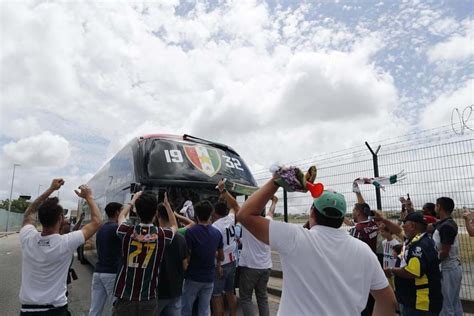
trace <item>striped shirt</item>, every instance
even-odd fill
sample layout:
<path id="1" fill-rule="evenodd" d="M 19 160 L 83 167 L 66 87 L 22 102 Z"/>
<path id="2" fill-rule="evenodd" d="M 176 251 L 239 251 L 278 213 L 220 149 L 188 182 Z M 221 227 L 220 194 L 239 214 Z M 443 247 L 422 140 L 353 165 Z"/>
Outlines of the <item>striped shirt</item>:
<path id="1" fill-rule="evenodd" d="M 350 234 L 355 237 L 369 245 L 373 252 L 376 253 L 377 237 L 378 233 L 378 227 L 373 220 L 367 220 L 355 224 L 357 225 L 351 229 Z"/>
<path id="2" fill-rule="evenodd" d="M 170 244 L 173 238 L 173 231 L 167 228 L 163 229 L 151 224 L 143 224 L 131 225 L 126 222 L 120 225 L 117 230 L 117 234 L 121 240 L 121 260 L 115 284 L 114 295 L 121 299 L 132 301 L 144 301 L 156 298 L 156 292 L 159 268 L 166 246 Z"/>

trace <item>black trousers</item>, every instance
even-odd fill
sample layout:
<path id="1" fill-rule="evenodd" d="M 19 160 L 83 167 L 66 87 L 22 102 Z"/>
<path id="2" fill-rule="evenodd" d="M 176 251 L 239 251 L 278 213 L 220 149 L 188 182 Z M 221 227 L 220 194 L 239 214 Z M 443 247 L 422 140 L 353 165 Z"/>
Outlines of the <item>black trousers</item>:
<path id="1" fill-rule="evenodd" d="M 66 305 L 61 307 L 48 309 L 47 311 L 31 312 L 20 312 L 20 316 L 70 316 L 71 314 L 68 310 L 68 306 Z M 32 307 L 32 305 L 28 306 L 29 305 L 24 305 L 21 307 L 25 308 L 28 307 Z"/>

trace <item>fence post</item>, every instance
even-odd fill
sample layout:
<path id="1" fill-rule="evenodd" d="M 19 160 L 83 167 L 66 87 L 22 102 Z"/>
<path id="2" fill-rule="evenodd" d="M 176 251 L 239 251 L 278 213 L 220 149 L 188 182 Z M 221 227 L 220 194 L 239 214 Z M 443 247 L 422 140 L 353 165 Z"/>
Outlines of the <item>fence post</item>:
<path id="1" fill-rule="evenodd" d="M 283 193 L 284 209 L 284 222 L 288 222 L 288 209 L 287 196 L 287 192 L 284 188 Z"/>
<path id="2" fill-rule="evenodd" d="M 366 140 L 365 144 L 368 148 L 372 155 L 373 160 L 374 176 L 377 177 L 379 176 L 378 159 L 378 153 L 381 147 L 380 144 L 377 148 L 375 152 L 374 152 Z M 381 199 L 380 188 L 376 188 L 376 198 L 377 210 L 382 210 L 382 204 Z"/>

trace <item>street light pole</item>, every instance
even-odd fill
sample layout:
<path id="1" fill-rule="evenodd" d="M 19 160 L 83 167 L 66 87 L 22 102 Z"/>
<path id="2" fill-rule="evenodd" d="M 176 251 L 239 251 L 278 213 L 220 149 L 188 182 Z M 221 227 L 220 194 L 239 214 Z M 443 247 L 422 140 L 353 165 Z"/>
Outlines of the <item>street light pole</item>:
<path id="1" fill-rule="evenodd" d="M 6 232 L 8 232 L 9 228 L 9 218 L 11 210 L 12 198 L 13 185 L 14 185 L 15 170 L 17 166 L 20 166 L 20 164 L 14 164 L 13 167 L 13 172 L 12 177 L 10 194 L 9 201 L 7 217 L 6 228 Z"/>
<path id="2" fill-rule="evenodd" d="M 38 190 L 37 199 L 40 195 L 42 185 L 40 183 L 38 186 Z M 38 212 L 37 211 L 35 216 L 36 218 L 36 222 L 38 222 Z"/>

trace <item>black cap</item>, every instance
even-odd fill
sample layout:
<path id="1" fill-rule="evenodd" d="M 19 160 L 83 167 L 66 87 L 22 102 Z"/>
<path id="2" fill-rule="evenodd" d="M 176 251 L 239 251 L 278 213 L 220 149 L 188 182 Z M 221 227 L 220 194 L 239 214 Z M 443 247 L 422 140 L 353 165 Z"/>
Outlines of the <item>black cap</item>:
<path id="1" fill-rule="evenodd" d="M 408 214 L 407 214 L 403 222 L 405 223 L 407 221 L 411 221 L 413 222 L 422 224 L 427 225 L 427 223 L 424 218 L 423 214 L 420 212 L 413 212 Z"/>

